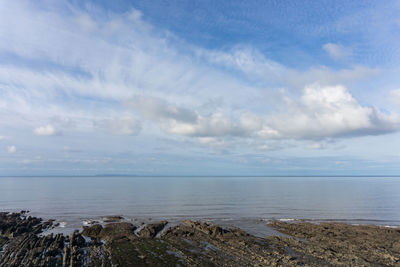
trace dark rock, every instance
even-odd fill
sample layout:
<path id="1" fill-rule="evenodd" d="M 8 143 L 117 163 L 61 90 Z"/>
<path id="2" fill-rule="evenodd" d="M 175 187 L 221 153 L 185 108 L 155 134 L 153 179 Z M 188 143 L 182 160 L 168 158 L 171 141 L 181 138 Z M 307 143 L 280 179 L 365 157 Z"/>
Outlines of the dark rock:
<path id="1" fill-rule="evenodd" d="M 103 221 L 107 223 L 110 222 L 118 222 L 122 220 L 124 218 L 121 216 L 109 216 Z"/>
<path id="2" fill-rule="evenodd" d="M 83 229 L 82 234 L 89 237 L 96 238 L 98 237 L 100 233 L 103 228 L 100 224 L 95 224 L 95 225 L 88 227 L 89 226 L 84 226 Z"/>
<path id="3" fill-rule="evenodd" d="M 122 222 L 124 223 L 111 223 L 104 226 L 105 227 L 101 229 L 99 236 L 100 237 L 107 241 L 109 241 L 126 237 L 130 239 L 135 238 L 134 231 L 136 230 L 136 226 L 130 223 Z"/>
<path id="4" fill-rule="evenodd" d="M 143 238 L 154 238 L 165 226 L 168 222 L 166 221 L 161 221 L 161 222 L 149 224 L 145 225 L 139 232 L 138 235 Z"/>
<path id="5" fill-rule="evenodd" d="M 69 240 L 70 238 L 70 246 L 73 247 L 83 247 L 85 244 L 85 240 L 79 232 L 80 231 L 75 231 L 70 235 Z"/>

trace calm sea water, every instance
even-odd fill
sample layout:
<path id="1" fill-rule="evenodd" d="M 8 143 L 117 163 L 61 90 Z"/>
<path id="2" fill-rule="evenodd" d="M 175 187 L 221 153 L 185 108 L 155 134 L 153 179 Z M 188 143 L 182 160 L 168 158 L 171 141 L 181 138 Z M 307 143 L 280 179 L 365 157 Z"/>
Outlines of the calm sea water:
<path id="1" fill-rule="evenodd" d="M 400 177 L 42 177 L 15 177 L 11 178 L 0 177 L 0 211 L 30 210 L 33 215 L 45 218 L 54 218 L 70 227 L 80 227 L 85 219 L 100 219 L 108 215 L 120 215 L 131 219 L 146 220 L 150 218 L 177 221 L 187 218 L 209 220 L 242 225 L 249 222 L 258 222 L 271 219 L 302 219 L 322 221 L 329 220 L 361 224 L 400 225 Z"/>

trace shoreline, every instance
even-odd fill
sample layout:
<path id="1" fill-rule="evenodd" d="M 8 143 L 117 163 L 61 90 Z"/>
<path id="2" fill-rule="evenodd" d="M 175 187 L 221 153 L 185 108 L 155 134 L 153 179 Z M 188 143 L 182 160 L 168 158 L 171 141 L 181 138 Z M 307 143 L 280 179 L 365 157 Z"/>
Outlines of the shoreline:
<path id="1" fill-rule="evenodd" d="M 208 222 L 186 220 L 182 223 L 172 224 L 166 221 L 128 222 L 119 216 L 109 217 L 103 222 L 89 222 L 81 231 L 77 230 L 68 235 L 48 232 L 56 227 L 57 222 L 53 220 L 44 221 L 23 211 L 18 213 L 0 212 L 0 266 L 41 266 L 166 266 L 266 266 L 335 266 L 339 265 L 388 266 L 400 265 L 400 227 L 393 228 L 370 225 L 353 225 L 336 222 L 324 222 L 316 224 L 304 221 L 272 221 L 264 224 L 280 234 L 261 237 L 250 234 L 242 229 Z"/>
<path id="2" fill-rule="evenodd" d="M 153 221 L 159 221 L 166 220 L 171 224 L 180 224 L 187 220 L 200 221 L 219 225 L 225 227 L 237 227 L 253 235 L 260 237 L 267 235 L 272 235 L 276 232 L 272 228 L 268 227 L 269 223 L 274 221 L 292 223 L 298 223 L 305 222 L 314 224 L 327 223 L 341 223 L 356 226 L 370 225 L 389 228 L 400 228 L 400 221 L 396 220 L 359 219 L 345 219 L 341 218 L 333 219 L 320 218 L 272 217 L 232 217 L 226 218 L 220 217 L 182 216 L 170 216 L 166 215 L 160 216 L 143 215 L 139 216 L 126 215 L 121 213 L 87 216 L 75 214 L 73 216 L 69 215 L 61 216 L 60 215 L 54 216 L 47 212 L 33 211 L 28 210 L 27 214 L 31 216 L 41 218 L 44 220 L 53 220 L 58 226 L 54 227 L 50 233 L 62 233 L 68 235 L 76 230 L 81 231 L 84 226 L 89 226 L 93 221 L 102 224 L 106 223 L 107 219 L 111 217 L 121 217 L 121 221 L 136 224 L 150 223 Z M 20 209 L 2 209 L 0 213 L 19 213 Z"/>
<path id="3" fill-rule="evenodd" d="M 308 219 L 286 218 L 221 218 L 177 217 L 170 217 L 166 216 L 153 218 L 144 216 L 140 217 L 135 217 L 118 214 L 119 215 L 95 216 L 88 218 L 81 218 L 78 220 L 66 220 L 63 218 L 59 218 L 54 222 L 60 225 L 52 229 L 54 234 L 61 233 L 68 235 L 76 230 L 82 231 L 84 226 L 89 226 L 95 222 L 103 225 L 106 224 L 108 219 L 114 217 L 121 217 L 120 222 L 126 222 L 134 224 L 149 224 L 155 221 L 161 221 L 165 220 L 169 222 L 168 226 L 182 224 L 185 220 L 200 221 L 218 225 L 224 227 L 234 227 L 239 228 L 255 236 L 260 237 L 275 235 L 279 235 L 279 232 L 267 225 L 273 222 L 298 223 L 324 224 L 322 223 L 338 223 L 355 226 L 368 226 L 368 225 L 387 228 L 400 228 L 400 224 L 396 221 L 390 222 L 386 221 L 347 219 Z M 45 216 L 44 218 L 48 220 L 53 220 L 53 217 L 49 216 Z M 43 218 L 44 217 L 36 215 L 35 217 Z"/>

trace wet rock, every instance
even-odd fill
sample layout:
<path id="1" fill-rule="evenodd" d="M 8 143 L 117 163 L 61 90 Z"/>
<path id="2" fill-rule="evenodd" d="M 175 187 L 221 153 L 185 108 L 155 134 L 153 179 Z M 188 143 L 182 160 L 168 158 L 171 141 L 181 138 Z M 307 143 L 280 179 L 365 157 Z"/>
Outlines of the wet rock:
<path id="1" fill-rule="evenodd" d="M 84 226 L 83 229 L 82 233 L 83 235 L 88 237 L 95 238 L 99 237 L 100 233 L 103 228 L 100 224 L 96 224 L 91 226 Z"/>
<path id="2" fill-rule="evenodd" d="M 219 237 L 221 238 L 227 235 L 231 235 L 232 233 L 232 231 L 228 230 L 216 225 L 207 223 L 205 222 L 196 222 L 188 220 L 185 220 L 184 223 L 191 227 L 213 237 Z"/>
<path id="3" fill-rule="evenodd" d="M 54 224 L 55 220 L 49 220 L 43 223 L 42 224 L 42 228 L 45 229 L 51 228 Z"/>
<path id="4" fill-rule="evenodd" d="M 139 232 L 138 235 L 143 238 L 153 238 L 161 231 L 162 231 L 168 222 L 166 221 L 162 221 L 160 222 L 154 223 L 145 225 Z"/>
<path id="5" fill-rule="evenodd" d="M 70 242 L 69 242 L 71 247 L 83 247 L 85 244 L 85 240 L 79 232 L 79 231 L 76 230 L 71 234 L 69 238 Z"/>
<path id="6" fill-rule="evenodd" d="M 294 250 L 326 261 L 338 265 L 367 266 L 395 266 L 400 264 L 400 254 L 397 248 L 396 244 L 400 239 L 400 234 L 397 229 L 367 225 L 363 225 L 357 226 L 340 223 L 326 223 L 314 224 L 305 222 L 291 223 L 287 223 L 276 221 L 269 225 L 284 233 L 297 238 L 295 239 L 282 238 L 281 241 Z M 297 240 L 304 240 L 300 244 Z"/>
<path id="7" fill-rule="evenodd" d="M 105 218 L 104 222 L 108 223 L 113 222 L 118 222 L 122 220 L 124 218 L 121 216 L 109 216 Z"/>
<path id="8" fill-rule="evenodd" d="M 104 226 L 101 230 L 99 235 L 98 236 L 108 241 L 124 238 L 126 238 L 125 237 L 130 239 L 135 238 L 134 231 L 136 230 L 136 226 L 130 223 L 124 222 L 122 223 L 111 223 Z"/>

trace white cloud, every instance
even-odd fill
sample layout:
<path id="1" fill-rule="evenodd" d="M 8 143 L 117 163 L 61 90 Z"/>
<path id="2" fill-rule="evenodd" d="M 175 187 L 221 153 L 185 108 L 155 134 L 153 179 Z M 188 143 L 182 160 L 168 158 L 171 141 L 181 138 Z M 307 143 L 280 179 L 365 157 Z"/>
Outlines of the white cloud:
<path id="1" fill-rule="evenodd" d="M 266 118 L 270 127 L 278 131 L 281 137 L 301 139 L 333 137 L 375 134 L 382 134 L 399 130 L 400 124 L 400 117 L 396 114 L 387 115 L 372 107 L 362 106 L 358 102 L 350 93 L 347 88 L 340 86 L 326 86 L 322 87 L 315 84 L 304 88 L 303 93 L 299 101 L 294 101 L 290 100 L 287 105 L 289 111 Z"/>
<path id="2" fill-rule="evenodd" d="M 141 128 L 141 125 L 139 121 L 132 117 L 120 117 L 122 118 L 106 119 L 105 119 L 94 122 L 94 127 L 99 128 L 103 130 L 112 134 L 119 135 L 136 135 L 140 132 Z"/>
<path id="3" fill-rule="evenodd" d="M 212 140 L 208 138 L 227 136 L 244 137 L 252 137 L 266 139 L 315 139 L 333 137 L 376 134 L 382 134 L 399 130 L 400 126 L 400 117 L 395 114 L 387 115 L 374 108 L 360 105 L 344 86 L 321 86 L 314 84 L 304 88 L 302 96 L 298 100 L 285 97 L 286 105 L 279 113 L 269 113 L 258 115 L 248 112 L 240 113 L 236 116 L 229 116 L 219 112 L 215 112 L 209 115 L 203 115 L 199 112 L 176 106 L 159 99 L 150 98 L 151 105 L 145 105 L 131 104 L 136 102 L 131 102 L 130 106 L 140 111 L 145 117 L 158 123 L 161 129 L 167 132 L 180 135 L 202 137 L 205 142 Z M 143 96 L 140 101 L 147 102 Z"/>
<path id="4" fill-rule="evenodd" d="M 44 136 L 53 136 L 59 134 L 59 132 L 50 124 L 49 124 L 45 126 L 41 126 L 34 129 L 33 131 L 35 135 Z"/>
<path id="5" fill-rule="evenodd" d="M 229 117 L 219 112 L 213 113 L 208 116 L 201 116 L 198 111 L 194 111 L 188 108 L 181 107 L 170 103 L 160 98 L 140 96 L 134 98 L 130 101 L 127 102 L 128 106 L 140 112 L 144 118 L 155 121 L 160 124 L 160 127 L 166 132 L 182 135 L 202 137 L 213 136 L 239 135 L 246 134 L 246 129 L 252 127 L 252 125 L 246 121 L 243 123 L 236 123 Z"/>
<path id="6" fill-rule="evenodd" d="M 5 140 L 7 138 L 4 136 L 0 136 L 0 141 Z"/>
<path id="7" fill-rule="evenodd" d="M 187 122 L 191 123 L 196 121 L 198 119 L 196 113 L 188 109 L 184 108 L 171 104 L 160 98 L 155 97 L 143 96 L 136 96 L 126 103 L 131 107 L 140 111 L 143 115 L 146 118 L 154 120 L 171 119 L 182 122 Z"/>
<path id="8" fill-rule="evenodd" d="M 323 45 L 323 49 L 334 59 L 337 60 L 346 58 L 350 56 L 351 54 L 351 50 L 348 48 L 340 44 L 328 43 L 327 43 Z"/>
<path id="9" fill-rule="evenodd" d="M 199 116 L 195 122 L 184 122 L 173 119 L 171 119 L 162 124 L 162 128 L 168 132 L 176 134 L 192 136 L 224 136 L 231 135 L 235 136 L 245 134 L 242 130 L 242 126 L 239 124 L 233 121 L 233 119 L 221 113 L 215 113 L 208 116 Z"/>
<path id="10" fill-rule="evenodd" d="M 13 154 L 17 152 L 16 146 L 12 145 L 13 146 L 8 146 L 7 148 L 7 152 L 10 154 Z"/>
<path id="11" fill-rule="evenodd" d="M 232 143 L 226 142 L 227 141 L 221 138 L 211 137 L 199 137 L 197 140 L 198 142 L 202 144 L 207 145 L 214 147 L 220 148 L 224 148 L 227 146 L 231 147 L 232 149 Z"/>

